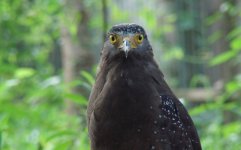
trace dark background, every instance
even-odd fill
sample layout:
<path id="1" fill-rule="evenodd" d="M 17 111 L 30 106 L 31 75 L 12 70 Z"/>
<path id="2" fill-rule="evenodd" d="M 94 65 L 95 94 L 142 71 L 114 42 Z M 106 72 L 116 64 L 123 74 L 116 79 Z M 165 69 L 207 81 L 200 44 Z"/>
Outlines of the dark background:
<path id="1" fill-rule="evenodd" d="M 93 83 L 97 65 L 105 34 L 112 25 L 127 22 L 138 23 L 145 28 L 155 53 L 155 57 L 169 84 L 187 108 L 193 119 L 200 135 L 203 149 L 208 150 L 239 150 L 241 146 L 241 101 L 240 97 L 241 93 L 241 1 L 237 0 L 132 0 L 125 1 L 110 0 L 0 0 L 0 150 L 89 150 L 89 144 L 86 123 L 86 107 L 90 90 Z"/>

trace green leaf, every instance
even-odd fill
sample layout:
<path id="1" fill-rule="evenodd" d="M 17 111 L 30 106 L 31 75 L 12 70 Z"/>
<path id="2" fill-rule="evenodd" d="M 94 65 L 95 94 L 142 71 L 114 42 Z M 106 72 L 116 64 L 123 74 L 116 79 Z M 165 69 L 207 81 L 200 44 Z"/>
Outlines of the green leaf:
<path id="1" fill-rule="evenodd" d="M 78 94 L 71 93 L 67 93 L 66 95 L 65 93 L 65 97 L 68 99 L 81 105 L 87 106 L 87 99 L 85 97 Z"/>
<path id="2" fill-rule="evenodd" d="M 93 85 L 95 80 L 93 76 L 93 75 L 86 71 L 81 71 L 81 75 L 86 79 L 89 84 Z"/>
<path id="3" fill-rule="evenodd" d="M 238 28 L 235 28 L 229 33 L 227 37 L 228 39 L 232 39 L 236 37 L 241 35 L 241 27 L 236 27 Z"/>
<path id="4" fill-rule="evenodd" d="M 65 136 L 70 136 L 68 135 L 72 136 L 77 134 L 73 131 L 67 130 L 65 131 L 59 131 L 49 136 L 46 140 L 47 142 L 56 138 L 62 137 Z"/>
<path id="5" fill-rule="evenodd" d="M 231 48 L 234 50 L 240 51 L 241 49 L 241 37 L 237 37 L 239 38 L 235 38 L 235 39 L 231 41 Z"/>
<path id="6" fill-rule="evenodd" d="M 81 146 L 81 150 L 90 150 L 89 141 L 87 127 L 85 130 L 80 133 L 80 141 L 79 141 Z"/>
<path id="7" fill-rule="evenodd" d="M 226 137 L 232 136 L 232 135 L 240 132 L 241 128 L 240 122 L 233 122 L 231 123 L 230 123 L 224 126 L 222 132 L 223 130 L 223 134 L 225 138 Z"/>
<path id="8" fill-rule="evenodd" d="M 210 34 L 212 35 L 208 37 L 209 44 L 210 42 L 211 44 L 215 42 L 222 37 L 223 33 L 223 31 L 218 31 L 214 32 L 213 34 Z"/>
<path id="9" fill-rule="evenodd" d="M 1 115 L 0 118 L 0 131 L 3 131 L 7 129 L 8 127 L 8 123 L 9 119 L 8 115 Z"/>
<path id="10" fill-rule="evenodd" d="M 222 53 L 218 55 L 211 60 L 209 64 L 212 66 L 218 65 L 228 61 L 229 60 L 236 56 L 237 52 L 233 50 L 229 50 L 229 51 Z"/>
<path id="11" fill-rule="evenodd" d="M 214 14 L 210 16 L 205 19 L 205 24 L 207 25 L 211 25 L 215 23 L 221 19 L 222 18 L 222 14 L 218 12 L 214 13 Z"/>
<path id="12" fill-rule="evenodd" d="M 238 81 L 235 80 L 233 81 L 228 82 L 225 86 L 225 88 L 227 92 L 232 94 L 233 93 L 236 91 L 240 90 L 241 88 L 241 83 Z"/>
<path id="13" fill-rule="evenodd" d="M 171 59 L 175 59 L 180 60 L 184 58 L 184 54 L 182 49 L 179 47 L 175 47 L 171 48 L 167 53 L 164 53 L 164 59 L 167 61 Z"/>
<path id="14" fill-rule="evenodd" d="M 219 109 L 221 108 L 221 105 L 219 103 L 213 102 L 214 103 L 203 104 L 199 106 L 195 107 L 190 110 L 189 111 L 190 115 L 194 116 L 197 115 L 207 112 L 207 111 Z"/>
<path id="15" fill-rule="evenodd" d="M 31 68 L 20 68 L 16 70 L 15 73 L 15 77 L 21 79 L 33 76 L 35 74 L 35 70 Z"/>

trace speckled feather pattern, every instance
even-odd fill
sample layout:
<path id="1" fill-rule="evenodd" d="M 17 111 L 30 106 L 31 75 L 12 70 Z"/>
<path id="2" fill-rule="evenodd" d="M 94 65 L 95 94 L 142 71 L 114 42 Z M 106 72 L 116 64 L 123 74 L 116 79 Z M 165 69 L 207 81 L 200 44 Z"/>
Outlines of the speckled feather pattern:
<path id="1" fill-rule="evenodd" d="M 97 75 L 96 80 L 89 99 L 89 104 L 87 110 L 88 124 L 89 134 L 91 142 L 91 150 L 201 150 L 201 144 L 197 132 L 190 116 L 182 104 L 173 93 L 165 81 L 162 73 L 153 58 L 152 49 L 147 38 L 145 31 L 142 27 L 136 24 L 120 24 L 112 27 L 108 34 L 117 34 L 126 36 L 136 34 L 143 34 L 145 37 L 144 42 L 136 48 L 131 50 L 128 58 L 124 57 L 123 53 L 106 41 L 103 50 L 99 66 L 99 71 Z"/>
<path id="2" fill-rule="evenodd" d="M 113 26 L 109 32 L 109 34 L 113 33 L 124 34 L 143 34 L 144 38 L 148 37 L 147 36 L 144 29 L 142 29 L 144 28 L 136 24 L 131 24 L 125 23 L 127 24 L 122 24 L 114 26 Z"/>

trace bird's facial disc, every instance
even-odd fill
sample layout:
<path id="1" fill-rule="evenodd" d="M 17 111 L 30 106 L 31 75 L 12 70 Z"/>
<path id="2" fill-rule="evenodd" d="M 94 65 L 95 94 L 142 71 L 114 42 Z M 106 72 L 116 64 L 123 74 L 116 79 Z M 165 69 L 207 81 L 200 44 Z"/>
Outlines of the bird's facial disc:
<path id="1" fill-rule="evenodd" d="M 111 44 L 112 44 L 119 49 L 119 50 L 124 51 L 126 59 L 128 57 L 128 53 L 129 51 L 138 47 L 138 45 L 142 44 L 144 38 L 142 34 L 132 34 L 124 35 L 112 34 L 109 36 L 109 40 Z"/>

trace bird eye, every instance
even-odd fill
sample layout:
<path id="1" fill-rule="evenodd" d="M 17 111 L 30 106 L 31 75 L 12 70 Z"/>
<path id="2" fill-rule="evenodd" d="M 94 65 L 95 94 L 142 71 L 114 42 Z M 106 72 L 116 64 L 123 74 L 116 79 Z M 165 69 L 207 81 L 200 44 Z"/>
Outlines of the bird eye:
<path id="1" fill-rule="evenodd" d="M 141 44 L 144 38 L 142 34 L 139 34 L 136 36 L 136 40 L 138 44 Z"/>
<path id="2" fill-rule="evenodd" d="M 109 38 L 109 42 L 110 40 L 111 44 L 115 44 L 117 42 L 117 38 L 116 35 L 110 35 Z"/>

